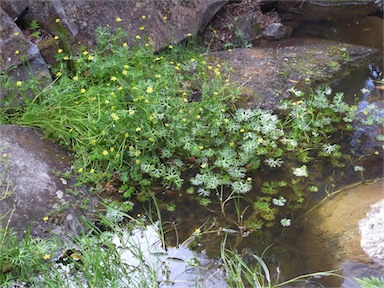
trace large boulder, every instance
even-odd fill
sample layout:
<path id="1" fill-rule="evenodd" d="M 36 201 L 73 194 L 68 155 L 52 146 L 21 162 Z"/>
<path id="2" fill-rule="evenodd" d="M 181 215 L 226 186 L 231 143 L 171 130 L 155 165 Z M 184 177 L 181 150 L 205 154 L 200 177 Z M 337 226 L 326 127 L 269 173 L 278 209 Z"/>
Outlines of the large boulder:
<path id="1" fill-rule="evenodd" d="M 85 207 L 85 203 L 95 203 L 94 199 L 89 195 L 84 187 L 76 187 L 73 179 L 68 178 L 63 175 L 71 169 L 70 156 L 51 142 L 44 139 L 40 133 L 33 129 L 8 125 L 0 125 L 0 228 L 10 227 L 20 235 L 29 230 L 33 236 L 47 237 L 53 234 L 61 236 L 78 232 L 82 227 L 81 216 L 90 216 L 91 210 Z"/>
<path id="2" fill-rule="evenodd" d="M 287 90 L 293 86 L 305 89 L 307 81 L 313 84 L 330 84 L 346 76 L 355 70 L 369 65 L 381 57 L 380 51 L 371 48 L 323 40 L 317 39 L 288 39 L 270 47 L 246 49 L 235 49 L 231 51 L 216 52 L 212 54 L 214 60 L 228 61 L 232 68 L 231 77 L 233 82 L 241 85 L 241 98 L 238 105 L 244 107 L 251 107 L 274 108 L 279 101 L 288 95 Z"/>
<path id="3" fill-rule="evenodd" d="M 18 0 L 14 1 L 2 1 L 1 6 L 11 17 L 15 17 L 28 6 L 29 10 L 25 17 L 26 21 L 37 20 L 44 29 L 53 33 L 58 31 L 60 25 L 64 26 L 73 42 L 79 42 L 91 47 L 95 42 L 95 29 L 100 26 L 104 27 L 108 25 L 113 28 L 120 27 L 127 31 L 131 34 L 131 38 L 126 40 L 133 43 L 136 35 L 145 35 L 149 37 L 156 48 L 164 47 L 171 42 L 178 42 L 187 37 L 188 33 L 194 34 L 211 20 L 212 16 L 228 1 L 220 0 L 166 0 L 146 1 L 128 0 L 124 1 L 118 0 L 49 0 L 45 1 L 25 0 Z M 60 24 L 55 20 L 60 18 Z"/>

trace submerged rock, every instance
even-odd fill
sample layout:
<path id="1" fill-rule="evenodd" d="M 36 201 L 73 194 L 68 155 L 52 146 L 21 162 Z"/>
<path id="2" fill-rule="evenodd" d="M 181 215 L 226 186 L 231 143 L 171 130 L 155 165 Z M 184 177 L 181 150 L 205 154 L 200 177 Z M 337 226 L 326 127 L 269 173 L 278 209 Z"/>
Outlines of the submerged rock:
<path id="1" fill-rule="evenodd" d="M 84 187 L 74 187 L 74 180 L 64 177 L 63 173 L 70 170 L 71 164 L 69 155 L 51 142 L 44 139 L 38 131 L 29 128 L 7 125 L 1 125 L 0 131 L 0 228 L 11 228 L 20 235 L 29 230 L 32 236 L 47 237 L 53 234 L 61 236 L 78 232 L 82 228 L 81 217 L 85 215 L 89 216 L 91 211 L 84 205 L 90 200 L 91 204 L 95 200 L 89 195 Z"/>
<path id="2" fill-rule="evenodd" d="M 305 253 L 307 258 L 303 262 L 303 266 L 312 272 L 339 269 L 342 276 L 347 277 L 342 284 L 328 283 L 331 287 L 361 287 L 353 281 L 353 277 L 382 276 L 384 271 L 383 245 L 384 237 L 383 231 L 384 195 L 384 181 L 380 180 L 372 184 L 361 184 L 345 190 L 328 199 L 316 209 L 305 217 L 303 230 L 297 238 L 296 248 Z"/>

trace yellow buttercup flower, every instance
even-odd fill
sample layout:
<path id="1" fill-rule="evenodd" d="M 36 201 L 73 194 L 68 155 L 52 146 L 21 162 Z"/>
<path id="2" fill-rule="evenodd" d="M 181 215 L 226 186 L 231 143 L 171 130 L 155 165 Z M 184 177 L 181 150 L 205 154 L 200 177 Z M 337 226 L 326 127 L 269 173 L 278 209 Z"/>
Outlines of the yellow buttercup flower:
<path id="1" fill-rule="evenodd" d="M 149 94 L 153 92 L 154 91 L 152 86 L 148 86 L 146 90 L 146 93 Z"/>

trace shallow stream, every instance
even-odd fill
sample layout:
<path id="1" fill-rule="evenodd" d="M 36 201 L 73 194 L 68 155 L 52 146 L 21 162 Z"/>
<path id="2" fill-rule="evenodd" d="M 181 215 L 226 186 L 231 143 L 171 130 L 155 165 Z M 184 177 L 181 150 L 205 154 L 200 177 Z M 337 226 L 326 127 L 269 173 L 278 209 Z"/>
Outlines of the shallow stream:
<path id="1" fill-rule="evenodd" d="M 267 249 L 264 258 L 269 267 L 271 273 L 283 280 L 289 279 L 302 274 L 336 269 L 339 274 L 346 278 L 328 277 L 320 279 L 312 279 L 299 287 L 359 287 L 353 277 L 376 276 L 384 276 L 384 267 L 370 262 L 359 246 L 359 232 L 355 222 L 362 218 L 369 211 L 369 206 L 383 198 L 383 182 L 378 182 L 371 185 L 362 184 L 342 192 L 338 195 L 330 198 L 324 206 L 331 210 L 322 211 L 323 207 L 302 217 L 300 223 L 288 231 L 284 230 L 278 233 L 259 234 L 255 233 L 241 240 L 237 247 L 239 251 L 251 251 L 257 255 L 261 255 Z M 363 19 L 359 19 L 342 23 L 333 26 L 328 23 L 296 23 L 292 38 L 319 38 L 372 47 L 383 51 L 383 19 L 377 16 L 370 16 Z M 333 90 L 343 92 L 349 103 L 356 103 L 361 110 L 368 105 L 373 104 L 379 117 L 384 117 L 383 96 L 383 85 L 375 82 L 382 78 L 383 62 L 370 65 L 352 73 L 347 78 L 334 81 Z M 177 206 L 178 213 L 171 214 L 169 221 L 177 223 L 177 233 L 168 233 L 167 238 L 168 243 L 177 244 L 178 240 L 188 237 L 204 222 L 209 223 L 215 222 L 207 212 L 197 207 L 191 207 L 187 203 L 184 207 Z M 213 257 L 219 256 L 221 236 L 211 235 L 202 239 L 196 250 L 204 250 L 206 255 Z M 365 163 L 371 175 L 365 174 L 366 179 L 382 177 L 383 171 L 382 161 L 377 157 L 373 157 Z M 343 180 L 338 183 L 338 188 L 361 180 L 356 173 L 352 176 L 345 172 Z M 356 136 L 368 140 L 365 144 L 370 149 L 381 149 L 381 147 L 370 147 L 369 140 L 372 136 L 368 130 Z M 319 192 L 308 207 L 320 201 L 326 196 L 324 184 L 323 193 Z M 351 140 L 351 144 L 358 155 L 360 141 Z M 237 242 L 239 235 L 228 233 L 228 241 Z M 322 222 L 323 226 L 317 225 L 315 221 Z M 358 238 L 351 237 L 354 232 Z"/>

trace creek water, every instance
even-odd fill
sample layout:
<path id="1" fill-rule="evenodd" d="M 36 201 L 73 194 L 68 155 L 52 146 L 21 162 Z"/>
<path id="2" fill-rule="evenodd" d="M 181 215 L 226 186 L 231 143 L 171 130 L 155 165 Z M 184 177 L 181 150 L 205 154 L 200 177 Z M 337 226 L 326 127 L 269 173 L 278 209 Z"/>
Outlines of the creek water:
<path id="1" fill-rule="evenodd" d="M 333 277 L 313 278 L 294 287 L 359 287 L 353 277 L 383 276 L 384 272 L 383 266 L 370 262 L 363 252 L 357 248 L 360 237 L 337 240 L 334 233 L 343 238 L 352 233 L 358 234 L 356 223 L 357 219 L 361 219 L 368 210 L 369 205 L 383 198 L 383 181 L 372 185 L 360 185 L 340 193 L 344 198 L 336 196 L 327 201 L 331 203 L 339 203 L 331 208 L 342 213 L 331 218 L 327 215 L 317 219 L 319 212 L 303 217 L 298 225 L 288 232 L 284 229 L 278 233 L 254 233 L 244 239 L 237 234 L 228 233 L 228 242 L 235 243 L 242 238 L 236 245 L 238 251 L 250 251 L 258 255 L 264 254 L 264 258 L 273 276 L 285 280 L 307 273 L 322 271 L 334 270 L 343 277 Z M 329 23 L 316 23 L 301 25 L 297 24 L 292 36 L 298 38 L 313 37 L 372 47 L 383 51 L 383 19 L 376 16 L 370 16 L 365 18 L 338 24 L 334 27 Z M 382 78 L 383 63 L 370 63 L 370 65 L 352 73 L 347 78 L 334 81 L 333 90 L 343 92 L 348 103 L 357 103 L 360 110 L 373 102 L 378 113 L 378 117 L 383 117 L 383 87 L 374 82 Z M 186 238 L 202 224 L 214 222 L 211 214 L 189 204 L 178 206 L 178 214 L 173 213 L 169 219 L 177 224 L 177 233 L 168 233 L 166 240 L 174 245 L 181 239 Z M 195 248 L 199 251 L 203 250 L 208 257 L 216 258 L 219 254 L 222 237 L 217 233 L 202 238 L 200 243 Z M 365 174 L 367 178 L 382 177 L 383 172 L 382 159 L 378 157 L 373 157 L 364 164 L 368 165 L 371 175 Z M 347 173 L 339 184 L 346 185 L 360 180 L 355 172 L 353 176 Z M 334 237 L 324 237 L 324 231 L 311 229 L 317 226 L 316 221 L 322 221 L 327 224 L 328 233 Z M 327 195 L 319 192 L 310 205 L 314 205 Z M 355 136 L 370 138 L 369 131 L 365 134 Z M 370 147 L 370 149 L 381 149 L 381 147 Z M 353 203 L 364 203 L 365 205 L 357 205 Z M 349 226 L 354 220 L 355 226 Z M 356 151 L 361 148 L 355 146 Z M 341 229 L 345 235 L 341 236 Z M 353 138 L 350 143 L 353 147 Z M 335 200 L 338 197 L 343 200 Z"/>

